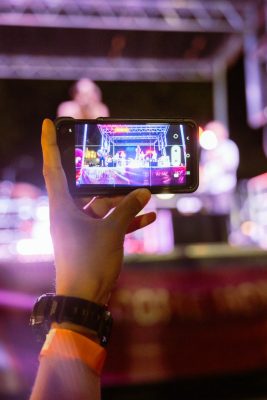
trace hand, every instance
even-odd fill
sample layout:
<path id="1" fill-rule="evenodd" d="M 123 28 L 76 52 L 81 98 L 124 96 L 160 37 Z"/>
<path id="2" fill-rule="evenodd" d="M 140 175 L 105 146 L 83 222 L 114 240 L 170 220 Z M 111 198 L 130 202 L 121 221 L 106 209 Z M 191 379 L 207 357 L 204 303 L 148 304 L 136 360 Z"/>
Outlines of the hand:
<path id="1" fill-rule="evenodd" d="M 154 221 L 156 217 L 153 212 L 137 216 L 150 199 L 151 193 L 146 189 L 137 189 L 124 197 L 120 196 L 108 198 L 90 198 L 74 201 L 69 192 L 65 174 L 61 164 L 60 154 L 57 146 L 55 126 L 51 120 L 45 119 L 42 128 L 43 171 L 49 198 L 50 216 L 50 227 L 54 248 L 56 272 L 56 293 L 61 295 L 74 296 L 93 301 L 100 304 L 106 304 L 119 275 L 122 266 L 124 237 L 126 233 L 144 227 Z"/>

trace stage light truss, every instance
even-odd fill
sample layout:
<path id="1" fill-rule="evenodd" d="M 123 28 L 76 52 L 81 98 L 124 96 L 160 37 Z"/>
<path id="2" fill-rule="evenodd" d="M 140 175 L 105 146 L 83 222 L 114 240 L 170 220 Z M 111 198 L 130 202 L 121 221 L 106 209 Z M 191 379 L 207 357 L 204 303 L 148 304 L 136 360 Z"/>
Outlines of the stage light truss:
<path id="1" fill-rule="evenodd" d="M 83 77 L 89 77 L 94 80 L 127 81 L 208 81 L 212 79 L 212 63 L 207 60 L 194 60 L 194 62 L 177 59 L 158 60 L 154 59 L 135 59 L 131 58 L 111 59 L 104 57 L 98 57 L 52 56 L 48 55 L 44 56 L 38 56 L 30 54 L 20 55 L 0 54 L 0 78 L 27 79 L 47 79 L 76 80 Z"/>
<path id="2" fill-rule="evenodd" d="M 169 126 L 169 124 L 162 124 L 132 125 L 126 125 L 128 132 L 123 133 L 115 132 L 114 131 L 115 128 L 120 128 L 120 125 L 104 125 L 100 124 L 102 125 L 98 125 L 102 136 L 108 143 L 110 142 L 118 146 L 121 142 L 129 141 L 132 143 L 134 142 L 135 145 L 144 145 L 144 143 L 148 145 L 153 146 L 158 142 L 159 150 L 167 146 L 167 142 L 166 137 Z M 139 142 L 140 138 L 143 141 Z"/>
<path id="3" fill-rule="evenodd" d="M 21 79 L 51 79 L 76 80 L 85 76 L 95 80 L 122 81 L 213 81 L 217 71 L 226 67 L 242 49 L 243 34 L 248 30 L 248 16 L 257 13 L 258 2 L 249 0 L 164 0 L 158 1 L 148 0 L 9 0 L 0 0 L 0 27 L 2 39 L 0 49 L 0 78 Z M 121 52 L 113 57 L 104 45 L 102 53 L 93 48 L 78 55 L 76 49 L 70 49 L 55 35 L 55 39 L 48 51 L 38 52 L 42 49 L 34 47 L 41 31 L 55 32 L 58 28 L 72 28 L 80 35 L 78 41 L 83 39 L 83 32 L 90 29 L 93 37 L 97 37 L 100 31 L 107 32 L 111 44 L 114 33 L 136 31 L 141 31 L 141 35 L 159 32 L 163 35 L 176 35 L 171 39 L 178 50 L 165 57 L 160 51 L 154 53 L 148 58 L 144 58 L 145 51 L 141 52 L 142 56 L 137 58 L 136 38 L 131 43 L 127 42 L 127 56 Z M 181 32 L 188 35 L 192 33 L 206 35 L 209 49 L 204 56 L 184 57 L 186 49 L 178 47 L 180 37 L 175 34 Z M 10 42 L 4 38 L 19 37 L 20 27 L 24 31 L 29 27 L 30 36 L 22 36 L 19 46 L 3 45 Z M 223 43 L 214 38 L 210 41 L 213 32 L 225 37 Z M 36 28 L 36 40 L 30 40 L 34 34 Z M 47 28 L 42 30 L 37 28 Z"/>
<path id="4" fill-rule="evenodd" d="M 135 0 L 56 0 L 0 0 L 0 25 L 6 25 L 46 27 L 65 27 L 93 29 L 137 30 L 176 31 L 243 32 L 245 23 L 244 10 L 248 1 L 220 0 L 164 0 L 160 1 L 146 0 L 139 1 Z"/>
<path id="5" fill-rule="evenodd" d="M 130 125 L 123 125 L 122 128 L 124 133 L 126 128 L 128 133 L 124 136 L 127 137 L 136 136 L 144 138 L 157 138 L 159 135 L 168 133 L 169 124 L 160 124 L 154 123 L 156 124 L 148 123 L 150 124 Z M 121 125 L 106 125 L 98 124 L 101 133 L 111 136 L 121 137 L 120 131 Z"/>

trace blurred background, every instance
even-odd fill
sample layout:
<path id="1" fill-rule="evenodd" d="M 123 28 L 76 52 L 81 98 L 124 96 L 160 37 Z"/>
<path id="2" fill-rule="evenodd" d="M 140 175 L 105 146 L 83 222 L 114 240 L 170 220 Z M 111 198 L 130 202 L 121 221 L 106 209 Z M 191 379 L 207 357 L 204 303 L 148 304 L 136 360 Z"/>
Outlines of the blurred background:
<path id="1" fill-rule="evenodd" d="M 36 373 L 40 346 L 27 324 L 36 296 L 54 290 L 53 252 L 49 234 L 48 203 L 42 175 L 40 131 L 43 118 L 64 115 L 93 118 L 100 116 L 125 117 L 190 117 L 198 122 L 200 147 L 200 187 L 194 195 L 154 196 L 147 208 L 158 210 L 157 222 L 140 232 L 127 236 L 125 244 L 125 268 L 110 304 L 115 322 L 103 378 L 103 399 L 161 399 L 169 397 L 185 399 L 267 399 L 267 90 L 267 0 L 123 0 L 1 0 L 0 7 L 0 323 L 0 399 L 27 399 Z"/>

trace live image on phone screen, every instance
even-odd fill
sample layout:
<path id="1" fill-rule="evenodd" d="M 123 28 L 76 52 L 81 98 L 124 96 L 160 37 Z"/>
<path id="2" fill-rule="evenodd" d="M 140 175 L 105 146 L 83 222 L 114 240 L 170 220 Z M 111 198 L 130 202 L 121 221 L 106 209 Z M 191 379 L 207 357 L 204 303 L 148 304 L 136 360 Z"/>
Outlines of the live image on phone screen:
<path id="1" fill-rule="evenodd" d="M 137 124 L 119 123 L 100 123 L 86 124 L 75 124 L 75 151 L 76 185 L 78 187 L 91 184 L 95 185 L 122 186 L 171 186 L 184 185 L 189 174 L 188 161 L 190 157 L 188 150 L 190 138 L 187 124 L 153 123 Z"/>

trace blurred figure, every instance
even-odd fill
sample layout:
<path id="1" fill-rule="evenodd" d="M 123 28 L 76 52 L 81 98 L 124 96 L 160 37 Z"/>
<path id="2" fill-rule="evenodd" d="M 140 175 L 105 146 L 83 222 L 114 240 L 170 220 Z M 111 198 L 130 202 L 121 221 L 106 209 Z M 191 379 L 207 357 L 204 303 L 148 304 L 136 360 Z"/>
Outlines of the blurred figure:
<path id="1" fill-rule="evenodd" d="M 235 190 L 237 180 L 236 173 L 239 163 L 239 151 L 237 146 L 229 137 L 229 133 L 226 127 L 219 121 L 212 121 L 206 125 L 206 126 L 200 137 L 201 152 L 200 161 L 200 177 L 199 194 L 202 194 L 205 208 L 210 212 L 216 214 L 229 214 L 231 207 L 233 194 Z"/>
<path id="2" fill-rule="evenodd" d="M 71 100 L 70 101 L 66 101 L 62 103 L 58 106 L 57 112 L 57 116 L 59 117 L 68 116 L 78 119 L 80 119 L 82 118 L 82 114 L 81 110 L 79 106 L 75 101 Z"/>
<path id="3" fill-rule="evenodd" d="M 82 78 L 74 84 L 70 91 L 72 100 L 63 102 L 58 106 L 57 113 L 57 117 L 66 116 L 81 119 L 94 119 L 100 117 L 109 117 L 109 110 L 107 106 L 102 102 L 102 94 L 100 88 L 91 80 L 86 78 Z"/>
<path id="4" fill-rule="evenodd" d="M 89 104 L 94 104 L 98 103 L 102 101 L 102 94 L 100 88 L 92 81 L 86 78 L 81 79 L 75 83 L 71 89 L 71 94 L 73 98 L 81 107 L 85 106 Z"/>

